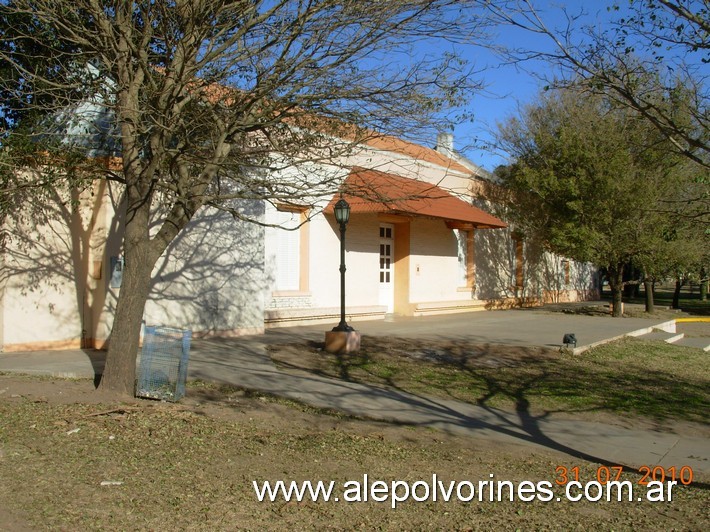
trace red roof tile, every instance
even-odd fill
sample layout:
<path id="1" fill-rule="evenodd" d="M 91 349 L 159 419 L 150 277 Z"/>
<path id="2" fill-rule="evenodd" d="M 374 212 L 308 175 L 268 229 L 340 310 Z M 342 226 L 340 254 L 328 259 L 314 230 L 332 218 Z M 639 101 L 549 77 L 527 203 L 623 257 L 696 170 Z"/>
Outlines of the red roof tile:
<path id="1" fill-rule="evenodd" d="M 503 228 L 508 225 L 497 218 L 450 194 L 438 186 L 425 182 L 369 169 L 354 167 L 342 186 L 342 197 L 346 199 L 351 207 L 351 213 L 379 213 L 404 214 L 438 218 L 450 221 L 470 223 L 479 228 Z M 333 213 L 334 204 L 341 198 L 336 194 L 323 212 Z"/>
<path id="2" fill-rule="evenodd" d="M 373 148 L 403 154 L 419 161 L 425 161 L 452 170 L 465 174 L 472 175 L 472 171 L 449 157 L 433 149 L 422 146 L 396 137 L 383 135 L 376 135 L 364 140 L 364 143 Z"/>

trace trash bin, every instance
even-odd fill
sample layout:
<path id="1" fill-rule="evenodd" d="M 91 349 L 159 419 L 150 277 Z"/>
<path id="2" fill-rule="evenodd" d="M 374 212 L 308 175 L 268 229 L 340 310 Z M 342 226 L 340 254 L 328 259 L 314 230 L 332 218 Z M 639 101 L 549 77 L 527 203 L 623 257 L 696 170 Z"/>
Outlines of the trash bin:
<path id="1" fill-rule="evenodd" d="M 169 401 L 177 401 L 184 397 L 191 338 L 191 331 L 161 326 L 145 326 L 136 390 L 136 396 L 141 397 Z"/>

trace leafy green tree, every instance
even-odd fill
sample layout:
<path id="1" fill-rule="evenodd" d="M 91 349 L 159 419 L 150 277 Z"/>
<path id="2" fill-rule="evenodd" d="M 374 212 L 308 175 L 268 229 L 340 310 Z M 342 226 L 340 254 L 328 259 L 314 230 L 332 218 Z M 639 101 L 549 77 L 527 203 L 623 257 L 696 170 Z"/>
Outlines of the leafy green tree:
<path id="1" fill-rule="evenodd" d="M 527 107 L 519 118 L 512 118 L 500 127 L 500 143 L 512 157 L 512 164 L 496 171 L 509 194 L 508 201 L 517 225 L 529 234 L 541 239 L 549 251 L 581 261 L 589 261 L 606 270 L 612 292 L 613 316 L 620 316 L 624 269 L 635 261 L 647 260 L 646 265 L 652 264 L 668 245 L 667 235 L 675 225 L 676 213 L 667 208 L 667 203 L 682 196 L 691 187 L 693 172 L 688 169 L 704 169 L 675 152 L 667 139 L 647 122 L 625 107 L 618 107 L 614 101 L 580 90 L 567 89 L 544 92 L 538 102 Z"/>
<path id="2" fill-rule="evenodd" d="M 654 295 L 653 290 L 656 281 L 674 277 L 679 281 L 677 293 L 674 298 L 674 308 L 678 308 L 679 291 L 684 279 L 692 273 L 699 272 L 702 279 L 702 268 L 708 259 L 708 249 L 710 249 L 710 234 L 705 230 L 704 226 L 692 218 L 678 216 L 671 214 L 659 218 L 658 225 L 653 233 L 648 235 L 648 244 L 645 250 L 634 259 L 633 265 L 638 267 L 643 273 L 646 312 L 654 313 Z"/>

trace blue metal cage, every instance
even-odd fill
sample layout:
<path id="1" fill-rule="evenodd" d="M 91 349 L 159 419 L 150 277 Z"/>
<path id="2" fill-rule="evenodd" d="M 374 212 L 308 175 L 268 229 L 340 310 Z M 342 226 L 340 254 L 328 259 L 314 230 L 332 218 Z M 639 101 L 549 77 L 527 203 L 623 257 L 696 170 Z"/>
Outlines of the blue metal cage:
<path id="1" fill-rule="evenodd" d="M 191 338 L 191 331 L 159 326 L 146 326 L 141 354 L 136 390 L 136 396 L 168 401 L 177 401 L 184 397 Z"/>

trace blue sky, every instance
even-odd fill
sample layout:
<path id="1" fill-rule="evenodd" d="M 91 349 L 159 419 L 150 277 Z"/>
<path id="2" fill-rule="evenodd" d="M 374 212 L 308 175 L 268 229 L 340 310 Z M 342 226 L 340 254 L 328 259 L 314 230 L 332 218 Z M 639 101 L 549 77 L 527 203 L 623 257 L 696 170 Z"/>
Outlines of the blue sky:
<path id="1" fill-rule="evenodd" d="M 474 120 L 457 126 L 454 131 L 455 141 L 455 148 L 477 164 L 491 171 L 498 165 L 506 162 L 504 154 L 480 147 L 491 143 L 491 130 L 496 129 L 496 123 L 504 121 L 507 117 L 517 114 L 518 106 L 533 102 L 543 84 L 530 71 L 552 73 L 552 67 L 540 61 L 524 64 L 517 67 L 502 64 L 491 52 L 480 48 L 468 47 L 458 47 L 457 51 L 461 53 L 478 69 L 486 69 L 478 75 L 486 86 L 485 90 L 474 95 L 465 110 L 473 113 Z M 536 4 L 544 21 L 552 28 L 558 27 L 565 21 L 559 6 L 563 5 L 569 13 L 577 14 L 584 10 L 588 14 L 579 22 L 605 28 L 610 16 L 606 7 L 616 2 L 611 0 L 601 1 L 592 1 L 572 0 L 564 2 L 544 0 L 537 0 Z M 528 32 L 511 28 L 503 28 L 497 31 L 499 41 L 533 49 L 549 48 L 549 42 Z M 621 0 L 616 3 L 623 5 L 625 0 Z"/>
<path id="2" fill-rule="evenodd" d="M 473 119 L 456 126 L 454 130 L 455 148 L 477 164 L 492 172 L 497 165 L 505 163 L 505 155 L 496 150 L 491 144 L 492 133 L 495 129 L 498 122 L 502 122 L 512 115 L 517 115 L 518 107 L 534 100 L 539 91 L 541 83 L 529 73 L 510 66 L 501 66 L 487 70 L 482 76 L 487 88 L 472 98 L 466 110 L 473 113 Z"/>

